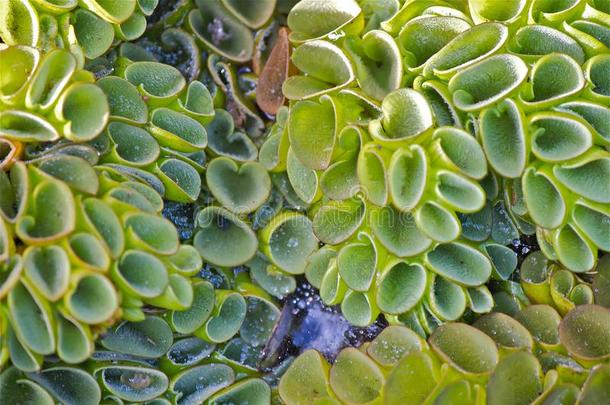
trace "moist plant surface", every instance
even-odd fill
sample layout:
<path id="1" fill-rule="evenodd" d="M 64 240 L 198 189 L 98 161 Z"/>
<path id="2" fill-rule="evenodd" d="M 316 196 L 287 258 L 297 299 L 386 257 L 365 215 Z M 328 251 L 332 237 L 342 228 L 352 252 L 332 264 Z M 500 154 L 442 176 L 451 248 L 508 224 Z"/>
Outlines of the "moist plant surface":
<path id="1" fill-rule="evenodd" d="M 252 404 L 608 404 L 610 398 L 610 1 L 601 0 L 0 0 L 0 404 Z"/>

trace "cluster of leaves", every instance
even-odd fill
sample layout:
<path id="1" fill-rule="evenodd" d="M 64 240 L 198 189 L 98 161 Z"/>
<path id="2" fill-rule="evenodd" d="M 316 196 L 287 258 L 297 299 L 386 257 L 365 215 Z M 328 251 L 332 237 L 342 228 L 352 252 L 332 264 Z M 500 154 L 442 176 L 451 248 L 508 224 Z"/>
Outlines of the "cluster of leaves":
<path id="1" fill-rule="evenodd" d="M 7 0 L 0 5 L 0 38 L 8 45 L 22 45 L 31 46 L 46 51 L 56 48 L 69 49 L 82 67 L 86 59 L 95 58 L 103 54 L 119 41 L 133 41 L 144 33 L 147 27 L 146 16 L 152 15 L 160 0 L 124 0 L 118 1 L 96 0 Z"/>
<path id="2" fill-rule="evenodd" d="M 399 9 L 394 1 L 376 9 L 370 2 L 302 0 L 288 14 L 289 38 L 295 47 L 290 60 L 301 72 L 283 82 L 283 92 L 291 104 L 285 121 L 279 118 L 261 150 L 259 159 L 275 177 L 280 175 L 302 206 L 307 207 L 314 236 L 326 245 L 302 263 L 283 264 L 271 245 L 268 256 L 279 269 L 292 274 L 304 273 L 328 304 L 341 304 L 344 315 L 356 325 L 371 324 L 379 313 L 412 318 L 411 311 L 440 322 L 459 319 L 467 308 L 476 313 L 487 313 L 494 304 L 486 283 L 491 279 L 506 281 L 517 267 L 517 256 L 506 246 L 522 235 L 535 234 L 545 256 L 571 271 L 581 273 L 595 270 L 599 250 L 608 251 L 610 246 L 608 123 L 610 119 L 607 79 L 610 62 L 607 45 L 608 19 L 604 2 L 535 2 L 510 1 L 499 9 L 493 1 L 453 2 L 406 1 Z"/>
<path id="3" fill-rule="evenodd" d="M 427 342 L 411 330 L 402 326 L 388 326 L 378 337 L 358 349 L 348 347 L 341 352 L 331 367 L 317 351 L 306 351 L 292 363 L 280 381 L 279 390 L 282 399 L 289 405 L 314 403 L 337 404 L 379 403 L 395 405 L 407 403 L 464 404 L 597 403 L 607 400 L 607 392 L 610 381 L 610 367 L 607 362 L 610 355 L 610 332 L 606 326 L 610 321 L 610 314 L 605 308 L 594 305 L 582 305 L 571 311 L 562 319 L 554 309 L 545 305 L 533 305 L 521 311 L 513 318 L 497 311 L 483 316 L 472 325 L 449 322 L 437 328 Z"/>
<path id="4" fill-rule="evenodd" d="M 0 369 L 0 403 L 146 403 L 150 404 L 305 403 L 546 403 L 603 402 L 610 379 L 610 311 L 610 237 L 610 3 L 606 0 L 489 0 L 167 0 L 0 0 Z M 279 382 L 291 358 L 264 374 L 259 370 L 264 349 L 281 317 L 277 302 L 293 292 L 301 275 L 353 325 L 368 326 L 382 316 L 390 325 L 371 343 L 342 351 L 332 366 L 312 350 L 297 358 Z M 512 250 L 521 237 L 536 239 L 541 249 L 521 258 Z"/>

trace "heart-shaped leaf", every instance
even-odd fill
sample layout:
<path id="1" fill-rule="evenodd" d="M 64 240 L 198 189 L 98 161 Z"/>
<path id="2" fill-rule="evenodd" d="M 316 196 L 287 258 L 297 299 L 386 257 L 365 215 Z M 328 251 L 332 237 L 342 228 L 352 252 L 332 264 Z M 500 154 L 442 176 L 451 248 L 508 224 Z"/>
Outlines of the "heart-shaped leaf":
<path id="1" fill-rule="evenodd" d="M 584 101 L 574 101 L 561 104 L 555 108 L 556 110 L 577 116 L 585 120 L 591 127 L 596 140 L 602 144 L 608 144 L 610 141 L 610 111 L 602 105 Z"/>
<path id="2" fill-rule="evenodd" d="M 240 337 L 248 344 L 259 347 L 265 344 L 271 336 L 274 330 L 276 323 L 280 316 L 280 311 L 272 302 L 262 298 L 254 296 L 245 296 L 247 306 L 247 310 L 245 318 L 240 328 Z"/>
<path id="3" fill-rule="evenodd" d="M 206 127 L 208 138 L 208 147 L 214 154 L 230 158 L 239 161 L 246 161 L 255 160 L 257 156 L 257 148 L 249 137 L 243 133 L 234 131 L 234 125 L 232 116 L 227 111 L 217 109 L 214 118 Z"/>
<path id="4" fill-rule="evenodd" d="M 216 290 L 215 306 L 211 316 L 206 322 L 203 327 L 196 331 L 195 334 L 208 342 L 217 343 L 225 342 L 235 335 L 239 330 L 243 323 L 247 312 L 247 305 L 245 299 L 238 293 L 227 290 Z"/>
<path id="5" fill-rule="evenodd" d="M 38 164 L 38 168 L 44 172 L 62 181 L 77 191 L 88 194 L 93 195 L 97 194 L 99 186 L 99 180 L 97 174 L 88 162 L 81 158 L 76 156 L 58 154 L 44 159 Z"/>
<path id="6" fill-rule="evenodd" d="M 177 367 L 186 367 L 195 365 L 211 355 L 215 349 L 215 345 L 209 343 L 197 337 L 187 337 L 176 341 L 169 349 L 165 356 L 168 362 Z"/>
<path id="7" fill-rule="evenodd" d="M 58 336 L 57 347 L 57 351 L 58 355 L 64 362 L 72 364 L 81 363 L 91 356 L 94 350 L 94 346 L 92 341 L 90 329 L 86 326 L 73 319 L 60 315 L 57 317 L 57 332 Z"/>
<path id="8" fill-rule="evenodd" d="M 194 236 L 193 244 L 205 261 L 221 266 L 233 267 L 244 263 L 251 259 L 255 254 L 258 247 L 258 242 L 254 233 L 245 223 L 236 216 L 225 209 L 211 206 L 213 207 L 207 207 L 200 212 L 197 218 L 197 224 L 200 229 Z"/>
<path id="9" fill-rule="evenodd" d="M 249 27 L 255 29 L 259 28 L 270 18 L 273 13 L 275 8 L 276 0 L 265 0 L 256 4 L 244 4 L 238 0 L 223 0 L 222 4 L 241 21 Z"/>
<path id="10" fill-rule="evenodd" d="M 327 245 L 310 255 L 305 271 L 305 275 L 309 283 L 319 289 L 321 288 L 322 280 L 329 269 L 332 261 L 336 258 L 337 252 L 328 245 Z M 336 266 L 336 262 L 334 262 Z"/>
<path id="11" fill-rule="evenodd" d="M 373 323 L 379 314 L 379 311 L 370 293 L 366 293 L 350 290 L 348 290 L 343 298 L 341 305 L 341 312 L 350 324 L 361 327 L 365 327 Z"/>
<path id="12" fill-rule="evenodd" d="M 450 207 L 461 212 L 475 212 L 481 209 L 485 203 L 485 192 L 477 183 L 453 172 L 442 170 L 437 172 L 437 178 L 438 182 L 435 188 L 435 191 L 439 198 Z"/>
<path id="13" fill-rule="evenodd" d="M 264 228 L 259 236 L 262 242 L 263 250 L 274 264 L 282 270 L 292 274 L 302 274 L 305 270 L 307 259 L 318 247 L 318 241 L 314 233 L 311 221 L 306 217 L 298 213 L 285 211 L 273 218 L 268 225 Z"/>
<path id="14" fill-rule="evenodd" d="M 135 86 L 124 79 L 114 76 L 106 76 L 98 81 L 97 84 L 103 90 L 107 97 L 110 110 L 110 117 L 126 120 L 128 122 L 143 124 L 147 122 L 148 118 L 148 109 L 140 94 Z"/>
<path id="15" fill-rule="evenodd" d="M 3 102 L 10 103 L 17 98 L 20 97 L 27 88 L 32 76 L 36 71 L 40 59 L 40 55 L 37 49 L 24 46 L 12 46 L 0 50 L 0 56 L 4 62 L 0 69 L 2 76 L 0 87 L 0 98 Z M 0 13 L 0 35 L 4 37 L 7 42 L 10 42 L 4 35 L 3 19 L 7 17 L 6 10 L 3 9 Z M 8 7 L 15 7 L 15 2 L 12 2 Z"/>
<path id="16" fill-rule="evenodd" d="M 156 161 L 160 153 L 159 144 L 148 132 L 141 128 L 119 122 L 111 122 L 107 127 L 106 132 L 114 145 L 111 154 L 104 159 L 123 164 L 133 165 L 137 167 L 146 166 Z"/>
<path id="17" fill-rule="evenodd" d="M 541 160 L 553 162 L 558 162 L 571 159 L 580 155 L 590 148 L 593 143 L 591 133 L 585 124 L 580 121 L 571 118 L 564 114 L 547 112 L 534 114 L 528 118 L 532 147 L 532 151 L 537 158 Z"/>
<path id="18" fill-rule="evenodd" d="M 431 201 L 427 201 L 414 212 L 415 221 L 420 230 L 433 240 L 440 242 L 450 242 L 458 237 L 461 231 L 460 222 L 455 214 L 441 205 Z"/>
<path id="19" fill-rule="evenodd" d="M 20 370 L 15 367 L 9 367 L 0 374 L 0 400 L 4 402 L 7 401 L 14 401 L 18 403 L 23 403 L 29 401 L 42 405 L 50 405 L 54 404 L 54 401 L 50 394 L 43 388 L 29 380 L 24 378 Z"/>
<path id="20" fill-rule="evenodd" d="M 573 211 L 573 219 L 575 223 L 587 236 L 599 248 L 606 251 L 610 251 L 610 216 L 602 210 L 590 204 L 588 204 L 584 202 L 577 203 Z"/>
<path id="21" fill-rule="evenodd" d="M 165 188 L 165 197 L 171 200 L 181 202 L 192 202 L 197 199 L 201 191 L 201 177 L 195 168 L 191 165 L 181 160 L 172 158 L 160 160 L 154 171 L 162 181 Z"/>
<path id="22" fill-rule="evenodd" d="M 359 243 L 351 243 L 342 247 L 337 256 L 337 264 L 341 277 L 350 289 L 363 292 L 368 291 L 375 275 L 378 261 L 376 248 L 370 236 L 363 233 Z"/>
<path id="23" fill-rule="evenodd" d="M 188 309 L 192 305 L 194 297 L 193 288 L 189 279 L 186 278 L 179 274 L 169 274 L 167 287 L 162 294 L 156 297 L 146 299 L 145 301 L 149 304 L 159 307 L 179 311 Z"/>
<path id="24" fill-rule="evenodd" d="M 155 253 L 166 255 L 172 254 L 176 252 L 178 248 L 178 237 L 177 232 L 172 223 L 165 219 L 157 216 L 145 213 L 131 213 L 123 216 L 123 221 L 126 231 L 126 238 L 129 246 L 136 248 L 140 248 Z"/>
<path id="25" fill-rule="evenodd" d="M 432 136 L 438 140 L 437 146 L 442 156 L 445 163 L 468 177 L 479 180 L 485 177 L 487 173 L 487 164 L 483 150 L 475 138 L 466 132 L 455 128 L 445 127 L 437 129 Z"/>
<path id="26" fill-rule="evenodd" d="M 297 196 L 307 203 L 313 202 L 315 198 L 320 196 L 318 174 L 313 170 L 303 164 L 297 157 L 292 148 L 290 148 L 287 155 L 286 172 L 291 185 Z"/>
<path id="27" fill-rule="evenodd" d="M 101 200 L 94 198 L 88 198 L 78 204 L 79 225 L 84 227 L 87 231 L 97 236 L 108 249 L 112 258 L 117 258 L 123 250 L 125 242 L 123 228 L 119 219 L 112 209 L 105 203 Z"/>
<path id="28" fill-rule="evenodd" d="M 127 250 L 115 264 L 112 269 L 112 274 L 113 278 L 121 288 L 128 293 L 141 298 L 150 298 L 158 296 L 164 291 L 168 283 L 168 277 L 167 270 L 161 261 L 151 254 L 142 251 L 134 250 Z"/>
<path id="29" fill-rule="evenodd" d="M 206 181 L 211 192 L 214 196 L 223 206 L 236 213 L 248 213 L 253 211 L 261 205 L 268 198 L 271 187 L 271 182 L 266 170 L 260 163 L 254 162 L 247 162 L 238 167 L 238 164 L 227 158 L 221 157 L 213 160 L 209 163 L 206 174 Z"/>
<path id="30" fill-rule="evenodd" d="M 590 271 L 595 265 L 597 254 L 597 250 L 580 231 L 570 224 L 568 224 L 558 229 L 552 236 L 551 243 L 557 255 L 558 260 L 566 267 L 575 272 L 583 272 Z"/>
<path id="31" fill-rule="evenodd" d="M 374 144 L 367 144 L 362 148 L 358 157 L 357 168 L 357 174 L 360 185 L 368 201 L 379 206 L 386 206 L 389 194 L 389 189 L 386 171 L 386 163 L 380 150 Z"/>

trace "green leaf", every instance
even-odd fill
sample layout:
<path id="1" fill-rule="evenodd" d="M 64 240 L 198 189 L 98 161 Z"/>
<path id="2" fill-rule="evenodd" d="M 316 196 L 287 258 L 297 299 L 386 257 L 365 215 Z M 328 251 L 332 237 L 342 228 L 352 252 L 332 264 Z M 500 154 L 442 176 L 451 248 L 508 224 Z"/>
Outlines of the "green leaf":
<path id="1" fill-rule="evenodd" d="M 377 291 L 376 299 L 377 304 L 384 313 L 393 314 L 397 314 L 404 313 L 415 307 L 424 295 L 427 283 L 426 276 L 426 271 L 420 264 L 408 264 L 405 262 L 400 261 L 388 266 L 383 272 Z"/>
<path id="2" fill-rule="evenodd" d="M 222 6 L 221 2 L 211 2 L 204 0 L 196 0 L 197 9 L 190 12 L 188 16 L 188 26 L 198 39 L 207 47 L 213 51 L 231 60 L 239 63 L 248 61 L 252 58 L 253 48 L 253 37 L 250 30 L 241 23 L 238 19 Z"/>
<path id="3" fill-rule="evenodd" d="M 199 228 L 194 237 L 193 244 L 205 261 L 221 266 L 233 267 L 245 263 L 255 255 L 258 247 L 258 242 L 256 236 L 249 226 L 233 214 L 222 208 L 212 206 L 204 209 L 199 213 L 196 221 Z"/>
<path id="4" fill-rule="evenodd" d="M 507 96 L 514 90 L 518 88 L 526 78 L 528 70 L 527 65 L 518 57 L 507 54 L 500 54 L 485 59 L 461 71 L 451 78 L 449 82 L 449 90 L 453 95 L 453 101 L 456 107 L 464 111 L 477 111 L 498 101 Z"/>
<path id="5" fill-rule="evenodd" d="M 376 364 L 366 355 L 354 348 L 347 348 L 341 351 L 330 371 L 330 384 L 333 390 L 339 399 L 348 403 L 365 403 L 370 402 L 380 397 L 384 382 L 384 378 L 383 374 Z"/>
<path id="6" fill-rule="evenodd" d="M 486 282 L 491 274 L 491 263 L 483 254 L 467 245 L 460 243 L 448 243 L 446 244 L 440 244 L 426 255 L 426 262 L 428 267 L 438 274 L 452 281 L 465 286 L 477 286 Z"/>
<path id="7" fill-rule="evenodd" d="M 529 404 L 541 394 L 543 389 L 542 380 L 543 374 L 538 361 L 531 353 L 521 351 L 510 354 L 501 360 L 491 376 L 487 385 L 487 397 L 490 402 L 501 404 Z M 508 384 L 507 381 L 515 381 L 515 384 Z"/>
<path id="8" fill-rule="evenodd" d="M 123 322 L 101 337 L 101 345 L 109 350 L 131 355 L 147 358 L 156 358 L 165 354 L 172 344 L 173 340 L 172 332 L 166 322 L 160 318 L 151 316 L 140 322 Z"/>
<path id="9" fill-rule="evenodd" d="M 323 37 L 346 26 L 360 14 L 361 10 L 357 2 L 353 0 L 305 0 L 298 3 L 290 10 L 287 22 L 291 31 L 290 40 L 296 42 L 300 42 Z"/>
<path id="10" fill-rule="evenodd" d="M 429 342 L 436 353 L 459 371 L 468 374 L 488 374 L 492 372 L 498 362 L 499 355 L 494 341 L 484 333 L 466 324 L 460 323 L 448 323 L 438 327 L 430 337 Z"/>

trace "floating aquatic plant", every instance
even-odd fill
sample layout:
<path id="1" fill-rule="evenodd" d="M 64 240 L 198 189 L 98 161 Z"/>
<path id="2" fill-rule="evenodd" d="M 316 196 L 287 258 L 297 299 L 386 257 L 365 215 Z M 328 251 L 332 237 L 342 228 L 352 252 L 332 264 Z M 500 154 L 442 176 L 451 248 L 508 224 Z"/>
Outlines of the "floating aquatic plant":
<path id="1" fill-rule="evenodd" d="M 28 165 L 21 162 L 14 163 L 9 171 L 0 172 L 0 254 L 3 283 L 1 287 L 3 336 L 7 339 L 2 348 L 17 368 L 29 372 L 39 370 L 44 355 L 55 354 L 66 363 L 80 363 L 92 353 L 94 339 L 101 330 L 122 318 L 134 320 L 145 319 L 141 308 L 144 304 L 176 311 L 189 309 L 194 299 L 194 291 L 189 278 L 201 268 L 201 258 L 193 247 L 179 244 L 178 235 L 171 223 L 159 215 L 163 205 L 160 195 L 151 187 L 142 182 L 100 166 L 94 166 L 82 157 L 72 154 L 69 146 L 48 151 Z"/>
<path id="2" fill-rule="evenodd" d="M 284 172 L 292 191 L 308 208 L 315 236 L 327 245 L 311 257 L 305 273 L 311 283 L 320 288 L 326 303 L 340 304 L 349 320 L 362 325 L 372 322 L 380 311 L 394 317 L 420 306 L 438 322 L 458 319 L 467 307 L 476 312 L 488 312 L 493 306 L 492 296 L 483 284 L 491 277 L 506 281 L 518 265 L 516 257 L 507 246 L 521 234 L 536 234 L 546 256 L 572 271 L 581 272 L 594 269 L 598 249 L 608 250 L 607 178 L 607 142 L 595 130 L 610 110 L 602 105 L 605 82 L 600 73 L 606 68 L 603 53 L 590 59 L 576 38 L 556 31 L 554 23 L 528 21 L 540 4 L 532 4 L 529 10 L 520 1 L 503 14 L 492 12 L 484 2 L 461 5 L 409 1 L 389 19 L 363 32 L 362 19 L 368 17 L 356 1 L 322 3 L 304 0 L 292 9 L 287 19 L 294 47 L 291 58 L 300 73 L 285 80 L 282 90 L 291 103 L 286 121 L 278 120 L 261 149 L 260 161 L 276 176 Z M 521 27 L 514 41 L 509 38 L 509 27 Z M 597 15 L 589 5 L 584 15 Z"/>
<path id="3" fill-rule="evenodd" d="M 5 0 L 0 8 L 0 403 L 294 404 L 305 403 L 606 403 L 609 380 L 610 202 L 610 8 L 605 0 L 408 0 L 124 0 Z M 373 341 L 335 353 L 300 352 L 304 345 L 278 343 L 295 324 L 305 331 L 334 321 L 309 322 L 303 312 L 315 299 L 312 288 L 341 320 L 333 347 L 357 346 L 383 330 Z"/>
<path id="4" fill-rule="evenodd" d="M 46 51 L 56 48 L 66 49 L 73 53 L 81 67 L 85 58 L 92 59 L 103 54 L 114 44 L 115 40 L 132 41 L 141 36 L 146 30 L 146 16 L 153 14 L 159 0 L 124 0 L 120 2 L 97 0 L 5 0 L 0 8 L 0 37 L 7 45 L 22 45 L 34 47 Z"/>
<path id="5" fill-rule="evenodd" d="M 76 59 L 68 50 L 56 49 L 45 53 L 35 48 L 23 45 L 10 46 L 0 45 L 0 58 L 3 62 L 0 66 L 0 134 L 7 156 L 14 160 L 20 156 L 23 144 L 52 142 L 63 139 L 78 143 L 89 141 L 97 137 L 104 128 L 108 120 L 109 108 L 105 95 L 94 83 L 94 77 L 90 72 L 80 69 Z M 3 163 L 3 167 L 9 167 L 9 162 Z"/>
<path id="6" fill-rule="evenodd" d="M 0 398 L 4 400 L 17 400 L 28 397 L 36 399 L 37 403 L 52 404 L 55 400 L 71 404 L 97 404 L 101 402 L 135 402 L 156 401 L 160 403 L 196 404 L 205 401 L 212 403 L 240 403 L 269 404 L 272 389 L 256 368 L 262 344 L 270 335 L 279 311 L 271 301 L 246 291 L 243 296 L 233 291 L 229 296 L 238 297 L 239 305 L 229 302 L 232 298 L 223 297 L 223 291 L 215 291 L 210 283 L 202 281 L 193 287 L 199 297 L 189 311 L 174 311 L 166 317 L 148 316 L 139 322 L 122 322 L 100 336 L 99 347 L 81 368 L 60 365 L 45 368 L 39 372 L 24 372 L 13 367 L 8 368 L 0 374 Z M 197 327 L 192 322 L 196 322 L 212 335 L 218 333 L 226 335 L 219 341 L 193 332 Z M 232 327 L 226 320 L 239 319 L 238 323 Z M 238 318 L 229 314 L 236 311 L 242 312 Z M 206 319 L 209 326 L 202 326 Z"/>
<path id="7" fill-rule="evenodd" d="M 608 330 L 600 325 L 610 322 L 608 309 L 593 305 L 582 305 L 568 312 L 563 319 L 549 306 L 536 305 L 525 309 L 514 318 L 495 312 L 482 316 L 472 326 L 461 323 L 447 323 L 437 328 L 427 342 L 410 329 L 400 326 L 389 326 L 376 338 L 359 349 L 351 348 L 344 349 L 331 366 L 319 353 L 313 350 L 306 351 L 293 362 L 280 381 L 279 394 L 286 404 L 306 404 L 313 400 L 335 403 L 367 403 L 376 401 L 389 404 L 398 404 L 407 402 L 462 403 L 525 403 L 553 401 L 559 398 L 572 403 L 603 395 L 610 370 L 604 361 L 610 354 L 608 350 Z"/>

